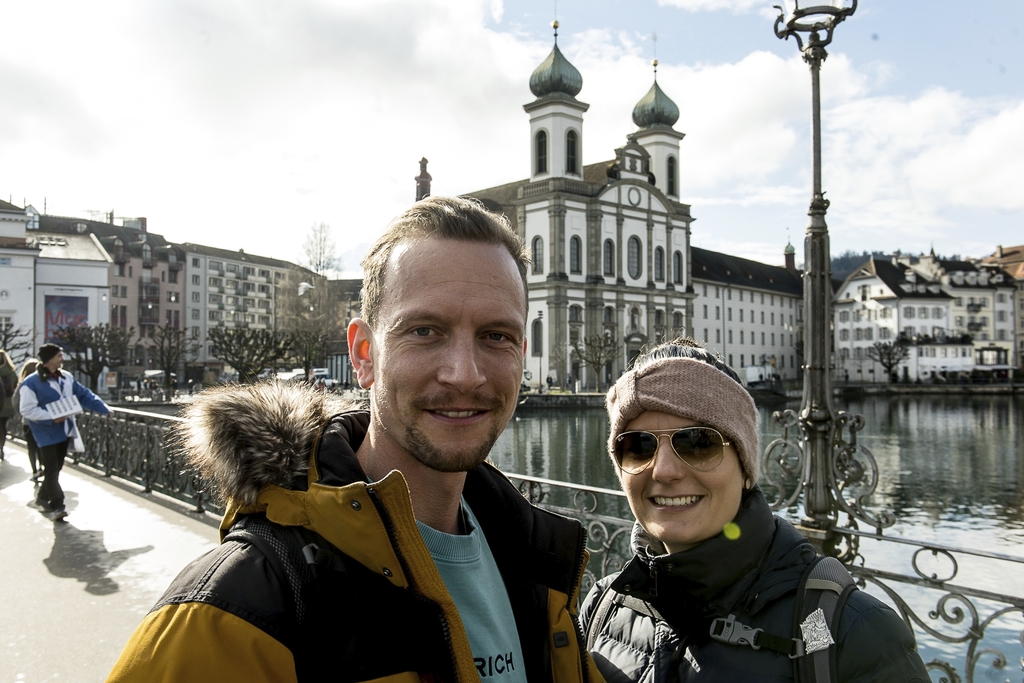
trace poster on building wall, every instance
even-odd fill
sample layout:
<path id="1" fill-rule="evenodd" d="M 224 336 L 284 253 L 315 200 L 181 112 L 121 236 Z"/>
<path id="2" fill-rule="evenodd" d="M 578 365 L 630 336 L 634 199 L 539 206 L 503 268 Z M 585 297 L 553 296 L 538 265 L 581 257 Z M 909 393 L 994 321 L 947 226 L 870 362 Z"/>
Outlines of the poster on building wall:
<path id="1" fill-rule="evenodd" d="M 55 336 L 57 330 L 62 327 L 77 327 L 88 325 L 88 297 L 51 295 L 45 295 L 45 342 L 50 343 L 57 343 Z"/>

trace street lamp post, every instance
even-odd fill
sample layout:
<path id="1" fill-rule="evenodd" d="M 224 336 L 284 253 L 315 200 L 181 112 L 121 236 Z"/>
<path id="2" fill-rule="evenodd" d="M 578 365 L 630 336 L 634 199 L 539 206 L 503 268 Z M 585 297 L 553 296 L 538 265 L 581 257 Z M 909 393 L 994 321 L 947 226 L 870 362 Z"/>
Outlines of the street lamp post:
<path id="1" fill-rule="evenodd" d="M 799 444 L 784 437 L 770 444 L 763 455 L 767 464 L 774 459 L 784 472 L 798 478 L 797 489 L 787 498 L 782 486 L 776 507 L 793 504 L 802 490 L 804 497 L 804 514 L 800 528 L 821 550 L 832 553 L 835 540 L 833 530 L 840 509 L 850 514 L 852 527 L 858 518 L 880 529 L 895 522 L 888 512 L 873 518 L 861 508 L 861 500 L 873 491 L 877 482 L 877 466 L 869 451 L 856 443 L 856 433 L 863 425 L 863 418 L 836 411 L 832 403 L 831 362 L 831 310 L 832 296 L 829 239 L 825 217 L 829 204 L 822 189 L 821 171 L 820 70 L 837 25 L 856 11 L 857 0 L 848 6 L 844 0 L 821 0 L 810 6 L 799 0 L 787 0 L 786 8 L 775 6 L 781 12 L 775 23 L 775 34 L 782 39 L 793 37 L 810 68 L 812 89 L 811 133 L 812 151 L 812 196 L 808 213 L 810 218 L 804 242 L 805 258 L 803 278 L 804 310 L 804 337 L 803 395 L 800 412 L 776 413 L 775 419 L 785 427 L 798 427 L 801 435 Z M 852 485 L 864 494 L 852 502 L 844 499 L 844 490 Z M 787 466 L 786 457 L 797 451 L 798 466 Z M 850 429 L 850 443 L 843 440 L 842 429 Z"/>

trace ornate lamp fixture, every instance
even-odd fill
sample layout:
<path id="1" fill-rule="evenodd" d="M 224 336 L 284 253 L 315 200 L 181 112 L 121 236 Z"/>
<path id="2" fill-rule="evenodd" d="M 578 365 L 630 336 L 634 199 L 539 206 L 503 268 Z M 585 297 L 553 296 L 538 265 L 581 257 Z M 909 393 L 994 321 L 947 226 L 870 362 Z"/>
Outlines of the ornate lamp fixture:
<path id="1" fill-rule="evenodd" d="M 878 466 L 871 452 L 856 442 L 856 433 L 865 426 L 863 417 L 838 411 L 833 407 L 831 378 L 832 296 L 829 239 L 825 216 L 829 205 L 821 186 L 820 69 L 827 56 L 825 48 L 831 42 L 835 27 L 856 10 L 857 0 L 848 6 L 844 0 L 828 0 L 811 5 L 797 0 L 787 0 L 773 26 L 779 39 L 795 38 L 812 75 L 812 114 L 811 121 L 813 185 L 805 243 L 803 397 L 799 413 L 789 410 L 774 413 L 773 418 L 783 429 L 783 436 L 769 444 L 763 456 L 764 486 L 777 489 L 776 509 L 794 505 L 803 492 L 805 513 L 799 528 L 824 552 L 837 555 L 834 529 L 840 511 L 847 513 L 852 528 L 858 519 L 880 530 L 895 523 L 895 518 L 888 510 L 873 516 L 863 508 L 863 501 L 874 492 L 878 481 Z M 776 482 L 770 477 L 773 470 L 782 472 L 782 481 Z M 790 431 L 799 429 L 799 439 L 790 438 Z M 849 430 L 849 442 L 844 437 L 844 430 Z"/>

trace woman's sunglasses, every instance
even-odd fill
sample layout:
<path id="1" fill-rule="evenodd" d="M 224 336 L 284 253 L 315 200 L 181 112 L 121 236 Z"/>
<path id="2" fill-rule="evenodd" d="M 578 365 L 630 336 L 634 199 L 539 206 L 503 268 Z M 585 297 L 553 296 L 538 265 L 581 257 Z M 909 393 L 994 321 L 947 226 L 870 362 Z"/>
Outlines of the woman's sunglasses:
<path id="1" fill-rule="evenodd" d="M 614 454 L 618 467 L 624 472 L 635 475 L 641 473 L 653 462 L 662 436 L 668 436 L 673 450 L 682 461 L 695 470 L 706 472 L 713 470 L 721 464 L 724 456 L 724 447 L 730 445 L 717 430 L 709 427 L 686 427 L 688 428 L 644 431 L 628 431 L 616 436 Z"/>

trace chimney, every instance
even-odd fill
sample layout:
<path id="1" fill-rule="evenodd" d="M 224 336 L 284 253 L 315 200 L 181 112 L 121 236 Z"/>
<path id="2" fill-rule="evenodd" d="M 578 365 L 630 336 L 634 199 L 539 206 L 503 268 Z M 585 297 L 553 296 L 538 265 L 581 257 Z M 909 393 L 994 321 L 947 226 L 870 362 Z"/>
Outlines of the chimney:
<path id="1" fill-rule="evenodd" d="M 147 233 L 147 217 L 139 217 L 140 229 L 142 233 Z"/>
<path id="2" fill-rule="evenodd" d="M 420 159 L 420 175 L 415 178 L 417 183 L 416 196 L 416 201 L 419 201 L 431 195 L 431 182 L 432 178 L 427 171 L 428 160 L 425 157 Z"/>

